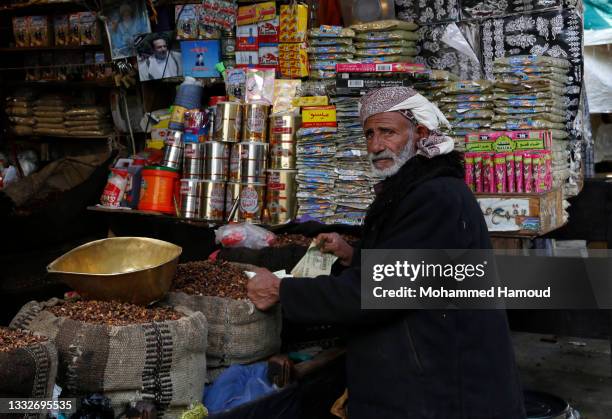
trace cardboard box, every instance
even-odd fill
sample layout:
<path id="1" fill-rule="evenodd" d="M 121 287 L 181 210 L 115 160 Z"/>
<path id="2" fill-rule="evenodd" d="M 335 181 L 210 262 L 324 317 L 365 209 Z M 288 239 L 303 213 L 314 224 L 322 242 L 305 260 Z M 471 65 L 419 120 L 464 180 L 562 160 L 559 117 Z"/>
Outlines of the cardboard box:
<path id="1" fill-rule="evenodd" d="M 261 22 L 258 23 L 258 37 L 260 43 L 279 43 L 279 29 L 280 21 L 279 16 L 275 16 L 272 20 Z"/>
<path id="2" fill-rule="evenodd" d="M 69 36 L 69 19 L 68 15 L 56 15 L 53 20 L 54 36 L 54 42 L 55 46 L 65 46 L 69 44 L 68 40 Z"/>
<path id="3" fill-rule="evenodd" d="M 277 14 L 276 11 L 276 1 L 270 1 L 266 2 L 257 4 L 257 18 L 258 16 L 257 22 L 269 21 L 275 19 Z"/>
<path id="4" fill-rule="evenodd" d="M 13 31 L 16 46 L 22 48 L 30 46 L 30 34 L 28 24 L 29 26 L 29 21 L 27 17 L 13 17 L 12 21 Z"/>
<path id="5" fill-rule="evenodd" d="M 336 110 L 335 106 L 317 106 L 315 107 L 306 107 L 302 108 L 302 127 L 337 127 L 336 114 Z"/>
<path id="6" fill-rule="evenodd" d="M 101 40 L 100 29 L 97 18 L 97 14 L 94 12 L 80 12 L 79 17 L 80 25 L 79 23 L 80 41 L 80 45 L 97 45 L 101 44 Z"/>
<path id="7" fill-rule="evenodd" d="M 51 45 L 51 28 L 48 16 L 28 16 L 29 21 L 30 45 L 32 47 L 47 47 Z"/>
<path id="8" fill-rule="evenodd" d="M 280 64 L 279 57 L 278 44 L 268 44 L 264 45 L 260 44 L 259 53 L 259 64 L 265 66 L 272 66 L 276 67 Z"/>
<path id="9" fill-rule="evenodd" d="M 346 96 L 357 97 L 365 95 L 369 90 L 387 87 L 395 87 L 397 86 L 412 87 L 415 82 L 411 79 L 390 78 L 382 77 L 364 77 L 363 75 L 355 74 L 355 78 L 341 78 L 339 74 L 336 79 L 336 94 L 339 96 Z M 344 73 L 341 75 L 347 75 L 350 73 Z"/>
<path id="10" fill-rule="evenodd" d="M 335 70 L 339 73 L 361 73 L 384 72 L 411 73 L 424 73 L 426 72 L 424 64 L 412 63 L 389 63 L 385 64 L 365 63 L 338 63 Z"/>
<path id="11" fill-rule="evenodd" d="M 547 192 L 536 194 L 513 194 L 509 195 L 499 194 L 477 194 L 476 197 L 484 216 L 489 232 L 503 232 L 526 236 L 542 235 L 563 226 L 563 195 L 561 189 L 554 189 Z"/>
<path id="12" fill-rule="evenodd" d="M 542 130 L 537 130 L 529 131 L 525 130 L 523 131 L 512 131 L 482 132 L 466 135 L 466 151 L 480 151 L 507 152 L 519 150 L 550 150 L 552 147 L 552 135 L 550 131 Z"/>
<path id="13" fill-rule="evenodd" d="M 187 41 L 181 42 L 181 46 L 183 69 L 183 75 L 199 78 L 209 78 L 220 77 L 220 74 L 214 66 L 221 61 L 220 50 L 220 40 L 200 40 L 198 41 Z"/>
<path id="14" fill-rule="evenodd" d="M 68 44 L 73 46 L 80 45 L 80 13 L 69 14 L 69 27 Z"/>
<path id="15" fill-rule="evenodd" d="M 260 3 L 251 5 L 238 7 L 237 21 L 237 25 L 248 25 L 269 20 L 273 20 L 276 14 L 276 1 L 270 1 L 268 2 Z"/>
<path id="16" fill-rule="evenodd" d="M 198 5 L 192 4 L 188 4 L 184 5 L 175 5 L 175 18 L 177 39 L 189 39 L 193 40 L 198 38 Z"/>
<path id="17" fill-rule="evenodd" d="M 281 5 L 280 22 L 280 27 L 279 42 L 304 42 L 306 39 L 308 19 L 308 6 L 304 4 L 298 4 L 296 5 Z"/>
<path id="18" fill-rule="evenodd" d="M 259 55 L 258 51 L 236 51 L 236 62 L 237 66 L 257 66 L 259 62 Z"/>
<path id="19" fill-rule="evenodd" d="M 236 30 L 236 51 L 258 51 L 259 47 L 258 34 L 258 25 L 254 24 L 248 25 L 238 26 Z"/>

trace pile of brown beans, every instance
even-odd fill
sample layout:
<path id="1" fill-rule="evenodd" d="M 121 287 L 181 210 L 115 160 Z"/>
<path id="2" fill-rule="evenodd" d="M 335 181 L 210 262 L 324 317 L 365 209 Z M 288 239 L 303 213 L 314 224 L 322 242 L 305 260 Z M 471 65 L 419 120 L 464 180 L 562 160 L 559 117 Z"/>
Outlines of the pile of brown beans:
<path id="1" fill-rule="evenodd" d="M 8 329 L 4 327 L 0 327 L 0 352 L 8 352 L 36 344 L 47 340 L 47 338 L 43 336 L 36 336 L 25 331 Z"/>
<path id="2" fill-rule="evenodd" d="M 58 317 L 66 317 L 76 321 L 95 324 L 101 324 L 119 326 L 176 320 L 184 316 L 172 309 L 157 307 L 149 308 L 132 304 L 113 301 L 78 300 L 76 301 L 68 301 L 46 309 Z"/>
<path id="3" fill-rule="evenodd" d="M 247 286 L 248 278 L 240 268 L 225 261 L 196 261 L 178 265 L 177 272 L 173 285 L 173 290 L 183 292 L 190 295 L 214 296 L 235 299 L 243 299 L 247 298 Z"/>

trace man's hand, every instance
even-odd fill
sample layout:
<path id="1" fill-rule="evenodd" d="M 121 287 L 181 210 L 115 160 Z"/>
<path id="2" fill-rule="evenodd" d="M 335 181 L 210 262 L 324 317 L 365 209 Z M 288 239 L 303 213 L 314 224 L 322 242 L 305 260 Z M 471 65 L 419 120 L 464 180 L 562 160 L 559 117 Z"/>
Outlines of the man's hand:
<path id="1" fill-rule="evenodd" d="M 322 233 L 317 236 L 315 240 L 318 248 L 325 253 L 331 253 L 338 257 L 340 262 L 344 266 L 350 266 L 353 256 L 354 249 L 337 233 Z"/>
<path id="2" fill-rule="evenodd" d="M 248 281 L 247 286 L 248 297 L 258 309 L 264 311 L 270 308 L 279 302 L 279 290 L 281 280 L 271 272 L 264 268 L 257 268 L 252 271 L 256 273 L 256 275 Z"/>

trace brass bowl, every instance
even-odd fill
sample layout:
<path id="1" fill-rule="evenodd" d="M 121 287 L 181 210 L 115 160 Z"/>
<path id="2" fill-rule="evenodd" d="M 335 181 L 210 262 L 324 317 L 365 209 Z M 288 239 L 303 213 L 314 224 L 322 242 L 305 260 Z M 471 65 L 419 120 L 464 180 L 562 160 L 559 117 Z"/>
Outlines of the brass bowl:
<path id="1" fill-rule="evenodd" d="M 169 290 L 175 274 L 179 256 L 183 248 L 167 242 L 150 238 L 134 237 L 117 237 L 90 242 L 78 247 L 63 255 L 48 265 L 47 271 L 75 290 L 84 298 L 102 300 L 113 300 L 142 305 L 146 305 L 162 299 Z"/>

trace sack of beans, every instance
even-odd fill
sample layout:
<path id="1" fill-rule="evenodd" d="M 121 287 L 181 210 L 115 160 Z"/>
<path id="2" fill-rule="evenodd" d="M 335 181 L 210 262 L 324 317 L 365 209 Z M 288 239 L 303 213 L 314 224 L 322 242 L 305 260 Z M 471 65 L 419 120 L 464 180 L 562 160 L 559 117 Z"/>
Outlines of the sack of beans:
<path id="1" fill-rule="evenodd" d="M 34 335 L 28 332 L 0 327 L 0 397 L 15 399 L 36 398 L 51 399 L 55 383 L 58 365 L 58 357 L 56 347 L 47 337 Z"/>
<path id="2" fill-rule="evenodd" d="M 217 367 L 249 363 L 264 359 L 279 352 L 281 344 L 281 311 L 279 306 L 265 312 L 257 310 L 247 297 L 247 278 L 243 271 L 252 269 L 252 266 L 224 262 L 198 261 L 178 265 L 176 278 L 165 302 L 171 306 L 184 306 L 204 314 L 208 322 L 208 339 L 207 362 L 210 367 Z"/>
<path id="3" fill-rule="evenodd" d="M 201 400 L 206 378 L 207 321 L 202 314 L 182 307 L 170 308 L 155 307 L 147 308 L 125 303 L 97 301 L 68 301 L 53 299 L 46 302 L 30 302 L 23 307 L 11 323 L 11 327 L 27 330 L 45 335 L 56 344 L 59 356 L 58 385 L 63 388 L 62 397 L 77 397 L 94 393 L 102 393 L 111 400 L 111 404 L 117 415 L 132 401 L 150 400 L 155 402 L 158 412 L 162 413 L 164 418 L 177 417 L 192 404 Z"/>

